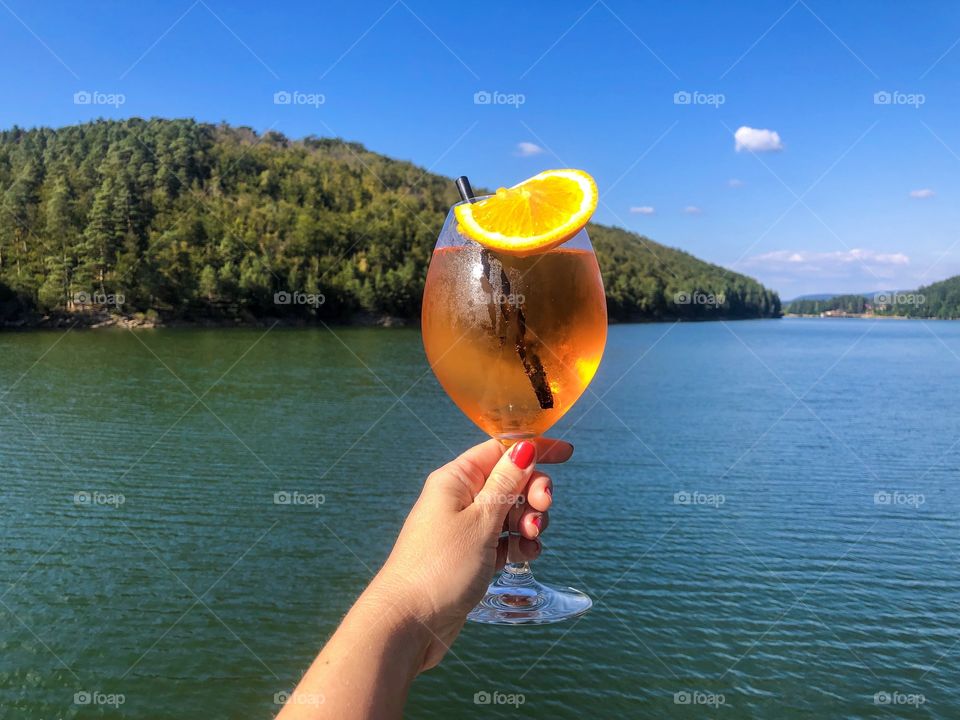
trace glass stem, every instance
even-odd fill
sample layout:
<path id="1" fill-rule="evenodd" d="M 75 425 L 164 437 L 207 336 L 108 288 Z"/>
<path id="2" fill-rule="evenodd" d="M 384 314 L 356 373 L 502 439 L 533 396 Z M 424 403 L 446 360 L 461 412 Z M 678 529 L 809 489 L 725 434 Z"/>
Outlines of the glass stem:
<path id="1" fill-rule="evenodd" d="M 508 541 L 506 562 L 502 573 L 511 576 L 517 582 L 529 582 L 533 580 L 532 571 L 528 562 L 524 560 L 520 553 L 519 546 L 521 538 L 520 529 L 520 522 L 526 502 L 525 496 L 518 499 L 509 512 L 507 518 Z M 521 440 L 528 439 L 532 440 L 535 436 L 531 434 L 495 435 L 501 443 L 509 447 Z"/>
<path id="2" fill-rule="evenodd" d="M 519 547 L 521 539 L 520 530 L 520 522 L 525 505 L 525 499 L 519 499 L 511 509 L 508 515 L 507 527 L 509 532 L 507 552 L 507 561 L 503 571 L 512 575 L 528 575 L 532 574 L 529 563 L 522 558 Z"/>

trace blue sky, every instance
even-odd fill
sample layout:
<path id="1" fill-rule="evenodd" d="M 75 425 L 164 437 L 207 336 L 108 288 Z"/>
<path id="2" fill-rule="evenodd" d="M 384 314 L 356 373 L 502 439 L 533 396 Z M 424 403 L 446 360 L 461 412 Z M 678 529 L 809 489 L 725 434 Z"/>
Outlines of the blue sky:
<path id="1" fill-rule="evenodd" d="M 787 298 L 811 292 L 905 289 L 960 273 L 960 93 L 960 4 L 953 2 L 797 2 L 665 3 L 595 0 L 473 4 L 403 0 L 361 3 L 227 3 L 220 0 L 79 3 L 0 0 L 1 126 L 65 125 L 98 117 L 185 116 L 281 131 L 291 136 L 337 135 L 450 176 L 467 173 L 477 186 L 509 185 L 549 167 L 580 166 L 595 175 L 602 195 L 596 217 L 757 277 Z M 75 92 L 99 93 L 91 104 L 75 104 Z M 291 104 L 275 104 L 274 94 L 300 92 Z"/>

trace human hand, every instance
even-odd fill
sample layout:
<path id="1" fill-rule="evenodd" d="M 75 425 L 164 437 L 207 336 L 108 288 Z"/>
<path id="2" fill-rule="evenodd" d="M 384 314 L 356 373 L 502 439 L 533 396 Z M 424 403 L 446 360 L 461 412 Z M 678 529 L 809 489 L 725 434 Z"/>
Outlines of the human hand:
<path id="1" fill-rule="evenodd" d="M 428 646 L 419 671 L 436 666 L 462 627 L 470 610 L 481 600 L 491 578 L 506 562 L 508 538 L 500 536 L 520 495 L 525 499 L 519 521 L 520 542 L 514 544 L 521 557 L 510 557 L 511 561 L 534 560 L 541 552 L 540 535 L 546 530 L 552 497 L 552 481 L 548 475 L 536 470 L 536 463 L 561 463 L 572 457 L 573 445 L 562 441 L 541 438 L 531 441 L 520 441 L 508 449 L 495 439 L 476 446 L 429 475 L 421 494 L 408 517 L 387 562 L 364 594 L 422 624 L 429 631 Z"/>

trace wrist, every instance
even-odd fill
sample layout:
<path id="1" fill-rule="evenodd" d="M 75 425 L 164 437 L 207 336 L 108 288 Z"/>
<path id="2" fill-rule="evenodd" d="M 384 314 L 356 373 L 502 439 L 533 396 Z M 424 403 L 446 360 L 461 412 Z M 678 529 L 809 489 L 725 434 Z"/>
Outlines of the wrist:
<path id="1" fill-rule="evenodd" d="M 369 614 L 371 620 L 389 627 L 391 633 L 404 638 L 413 648 L 425 650 L 432 640 L 432 633 L 430 629 L 433 611 L 417 601 L 416 593 L 404 583 L 398 581 L 384 568 L 372 581 L 359 598 L 355 606 L 365 615 Z"/>

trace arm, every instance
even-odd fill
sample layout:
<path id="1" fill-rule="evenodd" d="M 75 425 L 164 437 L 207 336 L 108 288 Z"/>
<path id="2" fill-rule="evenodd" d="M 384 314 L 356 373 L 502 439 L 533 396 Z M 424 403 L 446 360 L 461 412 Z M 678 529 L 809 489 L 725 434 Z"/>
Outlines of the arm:
<path id="1" fill-rule="evenodd" d="M 493 439 L 475 447 L 430 475 L 387 561 L 345 617 L 338 629 L 317 657 L 278 716 L 278 720 L 362 720 L 400 717 L 412 682 L 418 673 L 438 664 L 462 628 L 467 614 L 483 596 L 487 583 L 506 558 L 506 538 L 500 538 L 508 514 L 520 492 L 527 497 L 520 523 L 520 555 L 532 561 L 540 552 L 539 534 L 547 527 L 547 512 L 552 500 L 551 478 L 535 469 L 535 462 L 564 462 L 574 451 L 568 443 L 542 439 L 518 443 L 509 450 Z"/>

